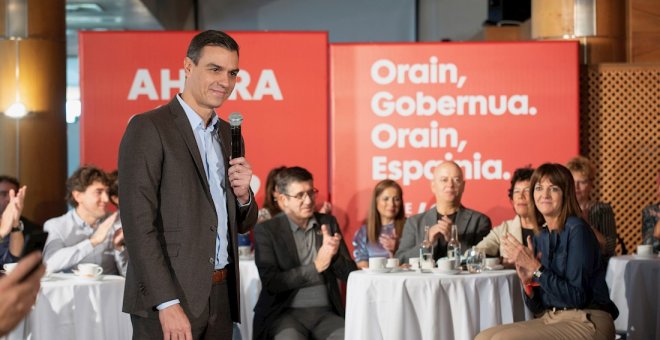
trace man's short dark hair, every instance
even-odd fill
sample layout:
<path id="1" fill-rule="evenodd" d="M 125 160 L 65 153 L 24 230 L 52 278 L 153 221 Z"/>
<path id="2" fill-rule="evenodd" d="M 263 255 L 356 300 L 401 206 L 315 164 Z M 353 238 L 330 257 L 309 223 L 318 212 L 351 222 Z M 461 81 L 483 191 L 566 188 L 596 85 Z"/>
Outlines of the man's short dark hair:
<path id="1" fill-rule="evenodd" d="M 289 167 L 284 169 L 279 173 L 277 183 L 277 191 L 282 194 L 287 194 L 287 189 L 289 185 L 294 182 L 302 182 L 313 181 L 313 177 L 311 173 L 307 170 L 301 167 L 295 166 L 293 167 Z"/>
<path id="2" fill-rule="evenodd" d="M 20 184 L 17 178 L 7 175 L 0 175 L 0 183 L 3 182 L 8 182 L 14 185 L 17 189 L 20 188 Z"/>
<path id="3" fill-rule="evenodd" d="M 106 173 L 99 168 L 93 165 L 85 165 L 76 170 L 67 180 L 66 185 L 67 191 L 66 198 L 73 207 L 77 207 L 78 205 L 73 196 L 73 191 L 84 192 L 89 186 L 98 181 L 107 186 L 110 184 Z"/>
<path id="4" fill-rule="evenodd" d="M 186 56 L 192 60 L 196 66 L 201 56 L 202 49 L 206 46 L 217 46 L 225 48 L 230 51 L 235 51 L 238 55 L 239 51 L 239 45 L 233 38 L 224 32 L 216 30 L 207 30 L 196 35 L 191 41 L 188 48 Z"/>

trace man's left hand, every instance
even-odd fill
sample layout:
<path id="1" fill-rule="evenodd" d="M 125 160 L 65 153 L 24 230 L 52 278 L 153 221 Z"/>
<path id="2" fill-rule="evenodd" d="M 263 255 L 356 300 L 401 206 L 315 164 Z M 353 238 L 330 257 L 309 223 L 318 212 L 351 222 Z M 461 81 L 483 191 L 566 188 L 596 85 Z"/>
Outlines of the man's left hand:
<path id="1" fill-rule="evenodd" d="M 251 166 L 243 156 L 229 161 L 230 166 L 228 170 L 228 176 L 230 184 L 235 195 L 241 204 L 246 204 L 250 199 L 250 183 L 252 175 L 252 171 Z"/>

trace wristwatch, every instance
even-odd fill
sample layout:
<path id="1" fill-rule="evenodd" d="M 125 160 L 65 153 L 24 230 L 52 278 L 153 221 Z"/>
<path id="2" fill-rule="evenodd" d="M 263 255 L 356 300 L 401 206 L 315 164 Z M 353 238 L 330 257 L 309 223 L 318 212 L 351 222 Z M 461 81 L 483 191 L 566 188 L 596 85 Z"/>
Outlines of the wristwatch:
<path id="1" fill-rule="evenodd" d="M 11 233 L 19 232 L 23 232 L 24 230 L 24 225 L 23 221 L 19 221 L 19 224 L 15 227 L 12 228 L 10 232 Z"/>
<path id="2" fill-rule="evenodd" d="M 539 280 L 542 274 L 544 269 L 545 269 L 543 265 L 541 265 L 533 274 L 533 278 L 537 281 Z"/>

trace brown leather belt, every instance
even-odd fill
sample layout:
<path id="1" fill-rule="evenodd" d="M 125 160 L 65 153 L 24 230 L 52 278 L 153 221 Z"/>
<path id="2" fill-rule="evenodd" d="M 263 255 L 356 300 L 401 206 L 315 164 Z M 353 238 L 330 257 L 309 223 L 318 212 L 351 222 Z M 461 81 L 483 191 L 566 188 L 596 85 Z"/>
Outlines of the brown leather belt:
<path id="1" fill-rule="evenodd" d="M 227 278 L 229 274 L 229 270 L 226 268 L 222 268 L 224 269 L 215 270 L 213 273 L 212 278 L 212 282 L 215 284 L 224 282 Z"/>

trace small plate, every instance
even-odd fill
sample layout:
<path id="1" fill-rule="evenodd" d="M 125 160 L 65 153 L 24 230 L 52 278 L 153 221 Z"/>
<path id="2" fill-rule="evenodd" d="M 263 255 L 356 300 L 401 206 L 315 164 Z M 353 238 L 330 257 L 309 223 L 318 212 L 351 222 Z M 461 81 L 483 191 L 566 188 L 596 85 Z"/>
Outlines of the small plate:
<path id="1" fill-rule="evenodd" d="M 412 269 L 400 267 L 395 267 L 397 268 L 389 268 L 391 269 L 390 273 L 396 273 L 403 272 L 412 271 Z"/>
<path id="2" fill-rule="evenodd" d="M 639 255 L 641 254 L 634 253 L 635 258 L 636 257 L 643 258 L 653 258 L 657 256 L 657 255 L 653 253 L 646 255 Z"/>
<path id="3" fill-rule="evenodd" d="M 372 274 L 381 273 L 387 273 L 391 272 L 392 268 L 380 268 L 376 269 L 372 268 L 362 268 L 362 270 L 367 272 L 368 273 Z"/>
<path id="4" fill-rule="evenodd" d="M 431 273 L 435 270 L 437 270 L 434 268 L 415 268 L 414 271 L 418 273 Z"/>
<path id="5" fill-rule="evenodd" d="M 89 276 L 83 276 L 79 274 L 78 270 L 73 269 L 72 271 L 76 278 L 77 279 L 85 281 L 98 281 L 102 280 L 103 274 L 101 274 L 95 277 Z"/>
<path id="6" fill-rule="evenodd" d="M 432 271 L 434 274 L 445 275 L 457 275 L 461 273 L 461 270 L 459 269 L 443 270 L 435 269 Z"/>
<path id="7" fill-rule="evenodd" d="M 504 268 L 504 266 L 500 264 L 497 265 L 484 267 L 484 268 L 486 271 L 490 271 L 503 270 Z"/>

